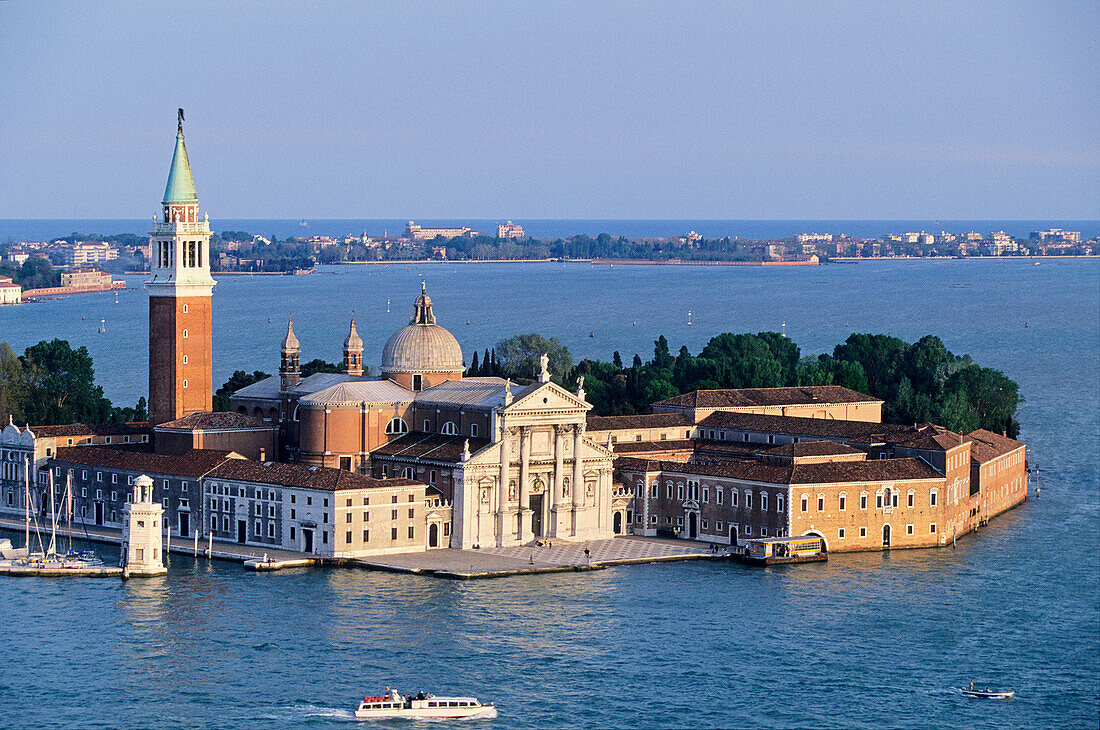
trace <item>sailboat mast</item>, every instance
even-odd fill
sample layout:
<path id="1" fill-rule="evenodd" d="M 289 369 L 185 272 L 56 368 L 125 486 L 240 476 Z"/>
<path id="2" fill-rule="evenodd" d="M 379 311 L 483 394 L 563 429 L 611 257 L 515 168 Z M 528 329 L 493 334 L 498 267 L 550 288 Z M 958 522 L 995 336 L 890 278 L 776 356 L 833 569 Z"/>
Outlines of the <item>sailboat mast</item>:
<path id="1" fill-rule="evenodd" d="M 66 501 L 67 522 L 68 542 L 68 552 L 72 554 L 72 527 L 73 505 L 72 474 L 70 470 L 67 478 Z"/>
<path id="2" fill-rule="evenodd" d="M 52 555 L 56 555 L 56 538 L 57 514 L 55 509 L 54 492 L 54 484 L 53 475 L 51 471 L 49 482 L 49 506 L 51 517 L 51 534 L 49 550 L 47 556 Z"/>
<path id="3" fill-rule="evenodd" d="M 30 542 L 29 540 L 31 516 L 30 511 L 30 480 L 29 461 L 26 457 L 24 460 L 25 502 L 25 545 L 26 553 L 29 557 L 30 551 Z"/>

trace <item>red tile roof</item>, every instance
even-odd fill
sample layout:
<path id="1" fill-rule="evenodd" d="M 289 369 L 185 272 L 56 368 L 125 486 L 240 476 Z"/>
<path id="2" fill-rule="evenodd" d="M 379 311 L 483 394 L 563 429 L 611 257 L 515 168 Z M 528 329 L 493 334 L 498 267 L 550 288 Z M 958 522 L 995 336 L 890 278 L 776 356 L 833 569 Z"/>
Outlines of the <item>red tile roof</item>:
<path id="1" fill-rule="evenodd" d="M 233 459 L 222 462 L 210 471 L 206 478 L 231 480 L 330 491 L 423 485 L 418 481 L 407 479 L 377 479 L 346 470 L 324 467 L 309 467 L 304 465 L 275 462 L 262 462 L 240 459 Z"/>
<path id="2" fill-rule="evenodd" d="M 915 458 L 833 462 L 813 464 L 770 464 L 754 461 L 733 461 L 714 463 L 687 463 L 625 458 L 616 463 L 618 469 L 723 477 L 780 485 L 852 483 L 871 483 L 902 480 L 942 480 L 943 476 L 922 460 Z"/>
<path id="3" fill-rule="evenodd" d="M 386 456 L 404 459 L 418 459 L 454 463 L 460 462 L 465 442 L 469 442 L 470 454 L 475 453 L 489 444 L 489 439 L 469 437 L 461 435 L 448 435 L 414 431 L 412 431 L 379 447 L 371 452 L 371 457 Z"/>
<path id="4" fill-rule="evenodd" d="M 200 477 L 222 462 L 244 458 L 229 451 L 196 449 L 180 455 L 163 455 L 144 450 L 116 448 L 100 446 L 60 447 L 52 461 L 67 464 L 129 470 L 169 476 Z"/>
<path id="5" fill-rule="evenodd" d="M 613 416 L 602 416 L 588 415 L 585 428 L 589 431 L 601 431 L 623 429 L 667 428 L 682 426 L 688 428 L 693 427 L 694 423 L 692 419 L 681 413 L 657 413 L 648 414 Z"/>
<path id="6" fill-rule="evenodd" d="M 973 461 L 982 464 L 1026 446 L 1023 442 L 983 429 L 976 429 L 965 436 L 971 440 L 971 457 Z"/>
<path id="7" fill-rule="evenodd" d="M 86 424 L 78 423 L 74 424 L 42 425 L 28 427 L 39 437 L 68 437 L 104 435 L 151 434 L 153 428 L 146 422 L 130 422 L 126 423 Z"/>
<path id="8" fill-rule="evenodd" d="M 807 386 L 710 390 L 697 390 L 657 402 L 653 405 L 660 405 L 687 408 L 757 407 L 791 405 L 858 403 L 883 403 L 880 399 L 857 392 L 842 386 L 831 385 L 829 386 Z"/>
<path id="9" fill-rule="evenodd" d="M 277 425 L 257 418 L 234 412 L 196 412 L 179 419 L 158 425 L 157 430 L 165 429 L 184 430 L 228 430 L 265 428 L 276 429 Z"/>

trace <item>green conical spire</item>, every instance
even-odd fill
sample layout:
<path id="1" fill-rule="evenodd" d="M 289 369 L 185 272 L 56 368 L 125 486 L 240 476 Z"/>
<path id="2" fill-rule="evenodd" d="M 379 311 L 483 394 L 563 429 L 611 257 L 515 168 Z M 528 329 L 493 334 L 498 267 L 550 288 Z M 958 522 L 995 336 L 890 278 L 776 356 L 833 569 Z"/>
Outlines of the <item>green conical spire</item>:
<path id="1" fill-rule="evenodd" d="M 177 135 L 175 149 L 168 178 L 163 203 L 197 204 L 198 200 L 194 185 L 183 136 L 182 121 Z"/>

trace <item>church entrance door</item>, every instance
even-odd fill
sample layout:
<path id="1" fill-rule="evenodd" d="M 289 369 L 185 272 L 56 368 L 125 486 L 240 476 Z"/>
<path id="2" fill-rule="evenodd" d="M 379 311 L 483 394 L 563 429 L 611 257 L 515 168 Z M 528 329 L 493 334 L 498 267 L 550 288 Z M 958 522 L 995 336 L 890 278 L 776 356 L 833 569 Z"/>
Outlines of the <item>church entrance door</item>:
<path id="1" fill-rule="evenodd" d="M 433 523 L 429 526 L 428 547 L 433 548 L 438 547 L 438 524 Z"/>
<path id="2" fill-rule="evenodd" d="M 543 537 L 543 502 L 544 494 L 530 495 L 530 507 L 532 511 L 531 518 L 531 526 L 533 537 Z"/>

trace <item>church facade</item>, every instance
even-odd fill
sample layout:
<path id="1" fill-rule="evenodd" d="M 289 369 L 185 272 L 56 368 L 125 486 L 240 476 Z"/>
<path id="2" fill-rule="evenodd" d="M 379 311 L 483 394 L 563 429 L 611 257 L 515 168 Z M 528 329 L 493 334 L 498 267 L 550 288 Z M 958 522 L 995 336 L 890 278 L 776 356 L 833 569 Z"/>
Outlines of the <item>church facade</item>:
<path id="1" fill-rule="evenodd" d="M 462 351 L 452 334 L 436 322 L 432 300 L 423 286 L 409 323 L 384 344 L 380 378 L 362 375 L 363 344 L 352 322 L 344 347 L 344 372 L 300 377 L 301 350 L 291 322 L 280 348 L 280 374 L 237 391 L 231 398 L 237 412 L 279 422 L 284 460 L 305 465 L 341 469 L 382 479 L 397 478 L 419 480 L 452 508 L 450 547 L 525 545 L 544 538 L 577 541 L 603 539 L 625 531 L 628 496 L 612 484 L 613 452 L 586 436 L 586 417 L 591 408 L 582 391 L 571 393 L 551 381 L 544 356 L 539 379 L 525 386 L 498 378 L 465 378 Z"/>

